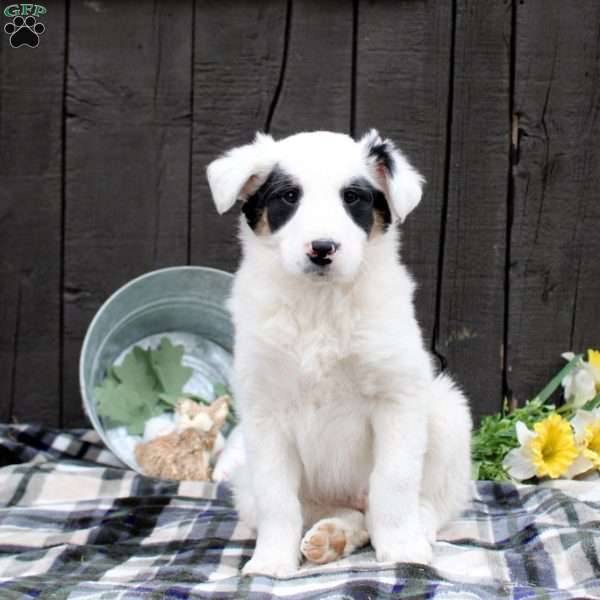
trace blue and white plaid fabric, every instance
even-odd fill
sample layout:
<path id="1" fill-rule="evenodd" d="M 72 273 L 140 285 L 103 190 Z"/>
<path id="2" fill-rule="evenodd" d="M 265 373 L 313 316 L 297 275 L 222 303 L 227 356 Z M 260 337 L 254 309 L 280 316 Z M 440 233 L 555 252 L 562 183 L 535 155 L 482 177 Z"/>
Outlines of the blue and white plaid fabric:
<path id="1" fill-rule="evenodd" d="M 435 546 L 433 566 L 426 567 L 414 564 L 376 564 L 371 547 L 366 547 L 345 560 L 324 567 L 304 566 L 295 577 L 280 581 L 266 577 L 240 578 L 240 568 L 253 552 L 254 541 L 251 532 L 238 521 L 227 486 L 195 482 L 173 483 L 146 478 L 125 469 L 101 444 L 96 434 L 86 430 L 58 432 L 26 426 L 0 426 L 0 487 L 0 598 L 120 599 L 147 598 L 320 598 L 485 599 L 490 598 L 533 599 L 600 598 L 600 482 L 556 482 L 543 486 L 520 486 L 482 482 L 474 485 L 474 499 L 468 511 L 444 530 Z"/>

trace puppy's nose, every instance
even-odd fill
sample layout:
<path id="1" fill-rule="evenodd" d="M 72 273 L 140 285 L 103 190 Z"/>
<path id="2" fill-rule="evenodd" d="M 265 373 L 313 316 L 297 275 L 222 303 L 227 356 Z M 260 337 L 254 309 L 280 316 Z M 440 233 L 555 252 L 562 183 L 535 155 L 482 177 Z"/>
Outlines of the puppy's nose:
<path id="1" fill-rule="evenodd" d="M 323 258 L 333 255 L 339 247 L 339 243 L 336 242 L 330 239 L 319 239 L 311 242 L 311 255 L 316 257 Z"/>

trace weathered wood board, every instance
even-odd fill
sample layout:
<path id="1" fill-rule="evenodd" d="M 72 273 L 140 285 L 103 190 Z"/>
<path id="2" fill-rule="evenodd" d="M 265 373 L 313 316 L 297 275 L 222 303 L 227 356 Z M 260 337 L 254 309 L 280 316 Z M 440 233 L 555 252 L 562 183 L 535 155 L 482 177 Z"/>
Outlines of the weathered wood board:
<path id="1" fill-rule="evenodd" d="M 443 262 L 440 281 L 441 297 L 436 347 L 451 372 L 456 375 L 473 403 L 474 416 L 496 411 L 502 402 L 503 382 L 505 307 L 505 273 L 510 144 L 509 136 L 511 84 L 510 80 L 512 7 L 508 4 L 492 1 L 486 2 L 458 1 L 454 34 L 452 106 L 449 132 L 448 181 L 444 228 Z"/>
<path id="2" fill-rule="evenodd" d="M 239 245 L 236 238 L 239 207 L 234 207 L 228 215 L 218 216 L 212 204 L 205 176 L 206 165 L 220 153 L 236 145 L 251 142 L 257 131 L 269 132 L 276 138 L 307 129 L 322 128 L 348 132 L 350 128 L 352 88 L 352 37 L 353 3 L 283 2 L 242 3 L 201 1 L 196 4 L 196 20 L 194 66 L 194 124 L 191 231 L 191 262 L 234 271 L 239 259 Z M 333 60 L 324 61 L 315 77 L 314 65 L 326 54 Z"/>
<path id="3" fill-rule="evenodd" d="M 303 2 L 293 2 L 291 11 L 285 62 L 282 66 L 280 84 L 281 91 L 273 104 L 268 130 L 276 139 L 303 131 L 319 129 L 350 133 L 351 124 L 353 61 L 353 4 L 351 0 L 335 2 L 324 2 L 317 0 L 310 0 Z"/>
<path id="4" fill-rule="evenodd" d="M 77 382 L 78 355 L 85 330 L 101 303 L 121 284 L 151 269 L 188 262 L 234 270 L 240 257 L 236 231 L 239 205 L 222 217 L 215 212 L 205 178 L 205 165 L 227 148 L 251 141 L 256 131 L 268 131 L 278 138 L 301 130 L 331 129 L 359 136 L 372 126 L 395 141 L 427 179 L 423 201 L 403 226 L 403 257 L 419 283 L 415 302 L 428 345 L 469 392 L 476 417 L 499 408 L 504 394 L 517 404 L 532 396 L 561 364 L 560 352 L 600 346 L 600 200 L 600 4 L 594 0 L 576 0 L 566 3 L 527 0 L 435 2 L 376 0 L 321 2 L 314 0 L 183 0 L 140 3 L 75 0 L 69 3 L 47 2 L 46 29 L 38 48 L 11 48 L 3 31 L 0 42 L 0 421 L 17 420 L 69 426 L 85 424 Z"/>
<path id="5" fill-rule="evenodd" d="M 186 263 L 188 254 L 188 221 L 191 108 L 192 6 L 190 2 L 160 2 L 152 4 L 71 2 L 67 83 L 65 211 L 64 304 L 63 412 L 65 425 L 84 423 L 77 380 L 77 364 L 83 335 L 96 310 L 110 294 L 133 277 L 160 267 Z"/>
<path id="6" fill-rule="evenodd" d="M 10 47 L 9 37 L 0 30 L 0 416 L 0 420 L 23 422 L 35 421 L 58 426 L 60 418 L 61 284 L 63 130 L 63 92 L 65 49 L 65 11 L 63 3 L 52 3 L 45 22 L 46 32 L 42 37 L 43 47 Z M 3 18 L 2 27 L 9 19 Z"/>
<path id="7" fill-rule="evenodd" d="M 234 271 L 239 258 L 239 244 L 237 240 L 237 225 L 239 207 L 234 207 L 227 215 L 219 216 L 214 208 L 204 171 L 210 161 L 233 146 L 251 142 L 256 132 L 267 128 L 273 98 L 277 93 L 281 67 L 284 60 L 286 40 L 286 20 L 290 7 L 283 2 L 275 0 L 262 2 L 202 0 L 195 5 L 193 134 L 191 229 L 191 263 Z"/>
<path id="8" fill-rule="evenodd" d="M 438 278 L 445 186 L 448 107 L 453 16 L 451 3 L 398 2 L 361 0 L 358 4 L 354 130 L 358 136 L 374 126 L 383 136 L 391 138 L 424 176 L 427 182 L 422 202 L 402 227 L 402 256 L 419 283 L 416 297 L 418 318 L 424 329 L 428 345 L 432 346 L 434 328 L 436 320 Z"/>
<path id="9" fill-rule="evenodd" d="M 535 394 L 562 363 L 560 353 L 570 350 L 582 351 L 591 345 L 600 346 L 600 284 L 600 263 L 597 259 L 600 246 L 600 61 L 600 2 L 547 3 L 542 0 L 528 0 L 517 4 L 514 109 L 517 133 L 513 219 L 510 241 L 510 259 L 507 380 L 515 401 L 521 402 Z"/>

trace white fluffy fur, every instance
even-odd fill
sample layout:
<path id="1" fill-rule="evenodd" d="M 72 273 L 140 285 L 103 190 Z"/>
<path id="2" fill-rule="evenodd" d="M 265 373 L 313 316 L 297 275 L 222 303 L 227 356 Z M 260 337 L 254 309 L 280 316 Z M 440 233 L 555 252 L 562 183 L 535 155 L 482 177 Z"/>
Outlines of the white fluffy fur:
<path id="1" fill-rule="evenodd" d="M 267 135 L 212 162 L 207 173 L 217 207 L 222 213 L 260 184 L 276 164 L 292 174 L 303 190 L 300 206 L 291 220 L 273 235 L 256 235 L 242 218 L 240 224 L 243 255 L 230 302 L 236 333 L 233 385 L 247 454 L 246 464 L 233 475 L 238 512 L 258 532 L 256 550 L 243 572 L 286 576 L 298 567 L 303 532 L 321 518 L 351 516 L 345 526 L 358 534 L 366 528 L 379 561 L 430 561 L 436 531 L 465 506 L 469 491 L 471 421 L 465 397 L 445 374 L 436 376 L 413 311 L 413 280 L 398 259 L 399 234 L 396 227 L 369 236 L 352 221 L 340 200 L 340 190 L 352 177 L 363 176 L 385 192 L 396 219 L 404 219 L 420 200 L 422 179 L 393 146 L 393 176 L 368 157 L 368 146 L 380 137 L 373 131 L 357 143 L 346 135 L 318 132 L 300 134 L 275 142 Z M 331 238 L 342 244 L 324 278 L 307 271 L 306 243 L 321 237 Z"/>

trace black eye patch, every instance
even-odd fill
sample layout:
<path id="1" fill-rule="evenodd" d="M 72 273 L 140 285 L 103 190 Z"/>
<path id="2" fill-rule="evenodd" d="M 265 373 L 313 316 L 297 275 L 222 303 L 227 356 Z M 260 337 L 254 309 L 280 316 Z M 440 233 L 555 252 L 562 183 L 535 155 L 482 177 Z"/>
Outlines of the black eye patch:
<path id="1" fill-rule="evenodd" d="M 382 223 L 384 232 L 391 222 L 391 215 L 388 204 L 383 193 L 372 185 L 364 178 L 357 178 L 341 190 L 342 201 L 346 210 L 355 223 L 369 235 L 372 230 L 376 214 Z"/>
<path id="2" fill-rule="evenodd" d="M 276 166 L 267 179 L 254 194 L 250 196 L 242 206 L 242 210 L 250 227 L 256 231 L 261 221 L 265 217 L 271 232 L 275 232 L 288 222 L 299 206 L 301 195 L 301 189 L 294 181 L 291 176 L 280 168 Z"/>

